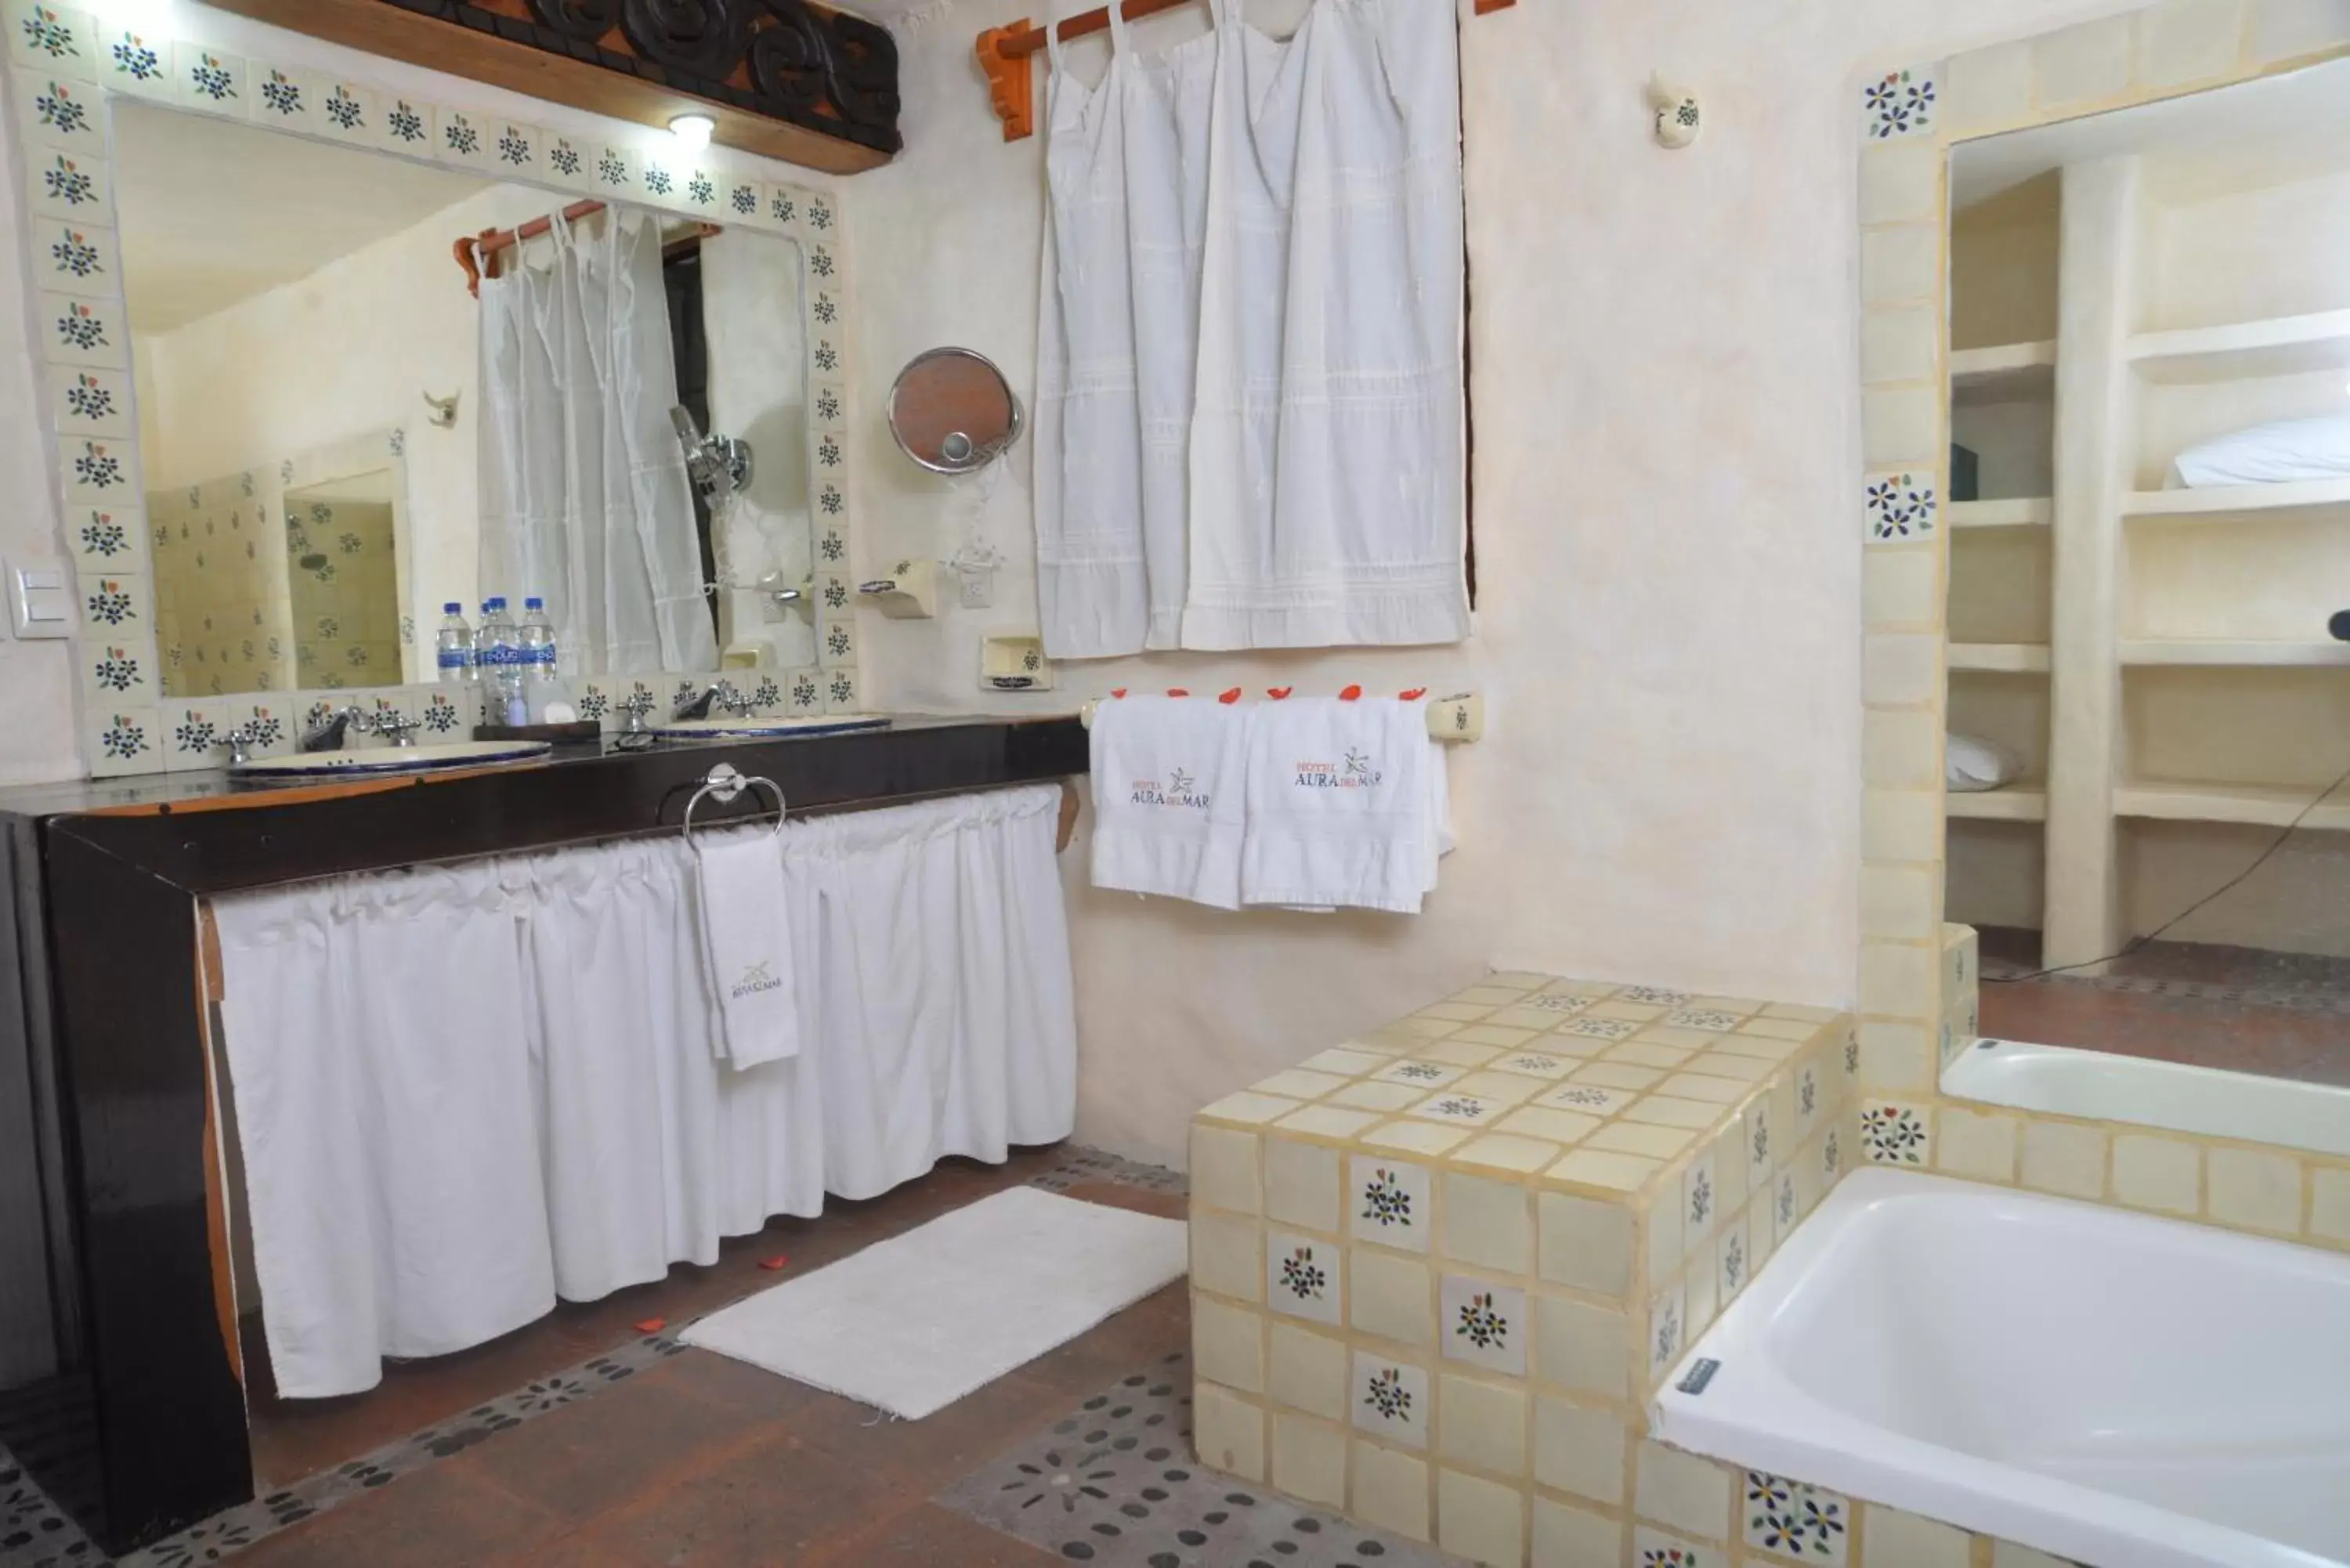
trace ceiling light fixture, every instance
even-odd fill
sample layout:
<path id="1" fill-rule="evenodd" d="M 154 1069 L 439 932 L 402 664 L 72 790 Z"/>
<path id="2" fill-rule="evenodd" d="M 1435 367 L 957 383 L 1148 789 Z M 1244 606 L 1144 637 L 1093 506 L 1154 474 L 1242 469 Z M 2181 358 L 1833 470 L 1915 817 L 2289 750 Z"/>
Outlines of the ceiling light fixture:
<path id="1" fill-rule="evenodd" d="M 697 113 L 677 115 L 669 121 L 669 130 L 681 149 L 688 151 L 699 151 L 710 146 L 716 126 L 711 116 Z"/>

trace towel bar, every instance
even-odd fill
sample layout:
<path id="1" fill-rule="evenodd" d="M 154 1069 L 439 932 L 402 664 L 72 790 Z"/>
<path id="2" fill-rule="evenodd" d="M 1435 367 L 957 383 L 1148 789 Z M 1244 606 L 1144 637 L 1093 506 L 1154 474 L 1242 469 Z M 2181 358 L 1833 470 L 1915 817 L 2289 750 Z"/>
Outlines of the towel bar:
<path id="1" fill-rule="evenodd" d="M 1447 697 L 1428 699 L 1424 706 L 1427 727 L 1431 739 L 1451 743 L 1471 743 L 1482 739 L 1484 728 L 1484 707 L 1482 696 L 1475 693 L 1457 693 Z M 1077 714 L 1082 723 L 1089 730 L 1102 698 L 1083 702 Z M 1278 701 L 1290 695 L 1290 688 L 1278 688 L 1267 692 L 1268 700 Z M 1236 702 L 1241 693 L 1236 689 L 1219 694 L 1218 701 Z M 1360 696 L 1359 687 L 1349 687 L 1339 694 L 1343 700 Z M 1190 694 L 1181 689 L 1172 689 L 1167 694 L 1179 697 Z M 1421 692 L 1404 692 L 1406 700 L 1417 699 Z M 1113 699 L 1126 695 L 1122 689 L 1110 693 Z"/>

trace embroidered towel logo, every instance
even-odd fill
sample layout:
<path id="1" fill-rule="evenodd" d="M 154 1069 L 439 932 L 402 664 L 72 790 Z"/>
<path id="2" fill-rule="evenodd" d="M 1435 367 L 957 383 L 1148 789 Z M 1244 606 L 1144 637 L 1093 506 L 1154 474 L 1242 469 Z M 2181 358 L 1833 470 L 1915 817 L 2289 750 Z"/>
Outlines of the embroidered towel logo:
<path id="1" fill-rule="evenodd" d="M 1137 779 L 1131 784 L 1130 804 L 1137 805 L 1169 805 L 1201 811 L 1208 810 L 1211 801 L 1210 793 L 1198 789 L 1196 777 L 1180 766 L 1171 769 L 1164 784 L 1155 779 Z"/>
<path id="2" fill-rule="evenodd" d="M 746 966 L 742 977 L 732 989 L 731 997 L 737 1000 L 752 995 L 781 989 L 782 982 L 772 976 L 770 972 L 772 960 Z"/>
<path id="3" fill-rule="evenodd" d="M 1295 764 L 1295 775 L 1294 782 L 1295 787 L 1315 789 L 1365 789 L 1378 787 L 1384 775 L 1367 753 L 1349 747 L 1339 763 L 1301 761 Z"/>

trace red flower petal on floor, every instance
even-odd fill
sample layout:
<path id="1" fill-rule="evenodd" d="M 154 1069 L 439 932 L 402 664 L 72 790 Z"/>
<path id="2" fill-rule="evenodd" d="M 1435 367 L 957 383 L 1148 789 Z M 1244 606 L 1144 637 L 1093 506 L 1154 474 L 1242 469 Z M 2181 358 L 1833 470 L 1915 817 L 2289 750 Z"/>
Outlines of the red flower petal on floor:
<path id="1" fill-rule="evenodd" d="M 1267 693 L 1268 698 L 1276 701 L 1285 699 L 1291 695 L 1295 688 L 1289 687 L 1268 689 Z"/>
<path id="2" fill-rule="evenodd" d="M 1219 694 L 1218 701 L 1229 705 L 1238 702 L 1243 694 L 1243 688 L 1232 688 Z"/>
<path id="3" fill-rule="evenodd" d="M 771 1271 L 778 1271 L 785 1267 L 789 1261 L 787 1255 L 779 1254 L 773 1257 L 760 1260 L 757 1265 L 761 1270 Z"/>
<path id="4" fill-rule="evenodd" d="M 1343 689 L 1337 695 L 1341 701 L 1354 701 L 1359 699 L 1363 691 L 1359 684 L 1350 684 Z"/>
<path id="5" fill-rule="evenodd" d="M 1399 700 L 1407 701 L 1416 701 L 1425 696 L 1428 689 L 1423 687 L 1407 690 L 1399 694 Z"/>
<path id="6" fill-rule="evenodd" d="M 1189 690 L 1180 688 L 1169 688 L 1166 694 L 1170 698 L 1184 698 L 1190 695 Z"/>
<path id="7" fill-rule="evenodd" d="M 653 1317 L 637 1322 L 633 1326 L 638 1332 L 648 1334 L 660 1333 L 665 1326 L 666 1321 L 664 1317 Z"/>

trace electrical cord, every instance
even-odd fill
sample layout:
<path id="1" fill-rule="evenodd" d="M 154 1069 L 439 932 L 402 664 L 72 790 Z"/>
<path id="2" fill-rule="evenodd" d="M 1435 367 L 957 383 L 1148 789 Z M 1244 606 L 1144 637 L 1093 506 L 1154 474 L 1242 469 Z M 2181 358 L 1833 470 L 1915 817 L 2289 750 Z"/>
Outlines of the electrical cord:
<path id="1" fill-rule="evenodd" d="M 2255 859 L 2236 876 L 2150 932 L 2128 940 L 2121 950 L 2103 957 L 2019 974 L 2000 976 L 1981 975 L 1982 982 L 1988 984 L 2022 983 L 2069 971 L 2094 967 L 2128 958 L 2247 879 L 2279 851 L 2314 811 L 2346 784 L 2350 784 L 2350 769 L 2346 769 L 2303 807 Z"/>

